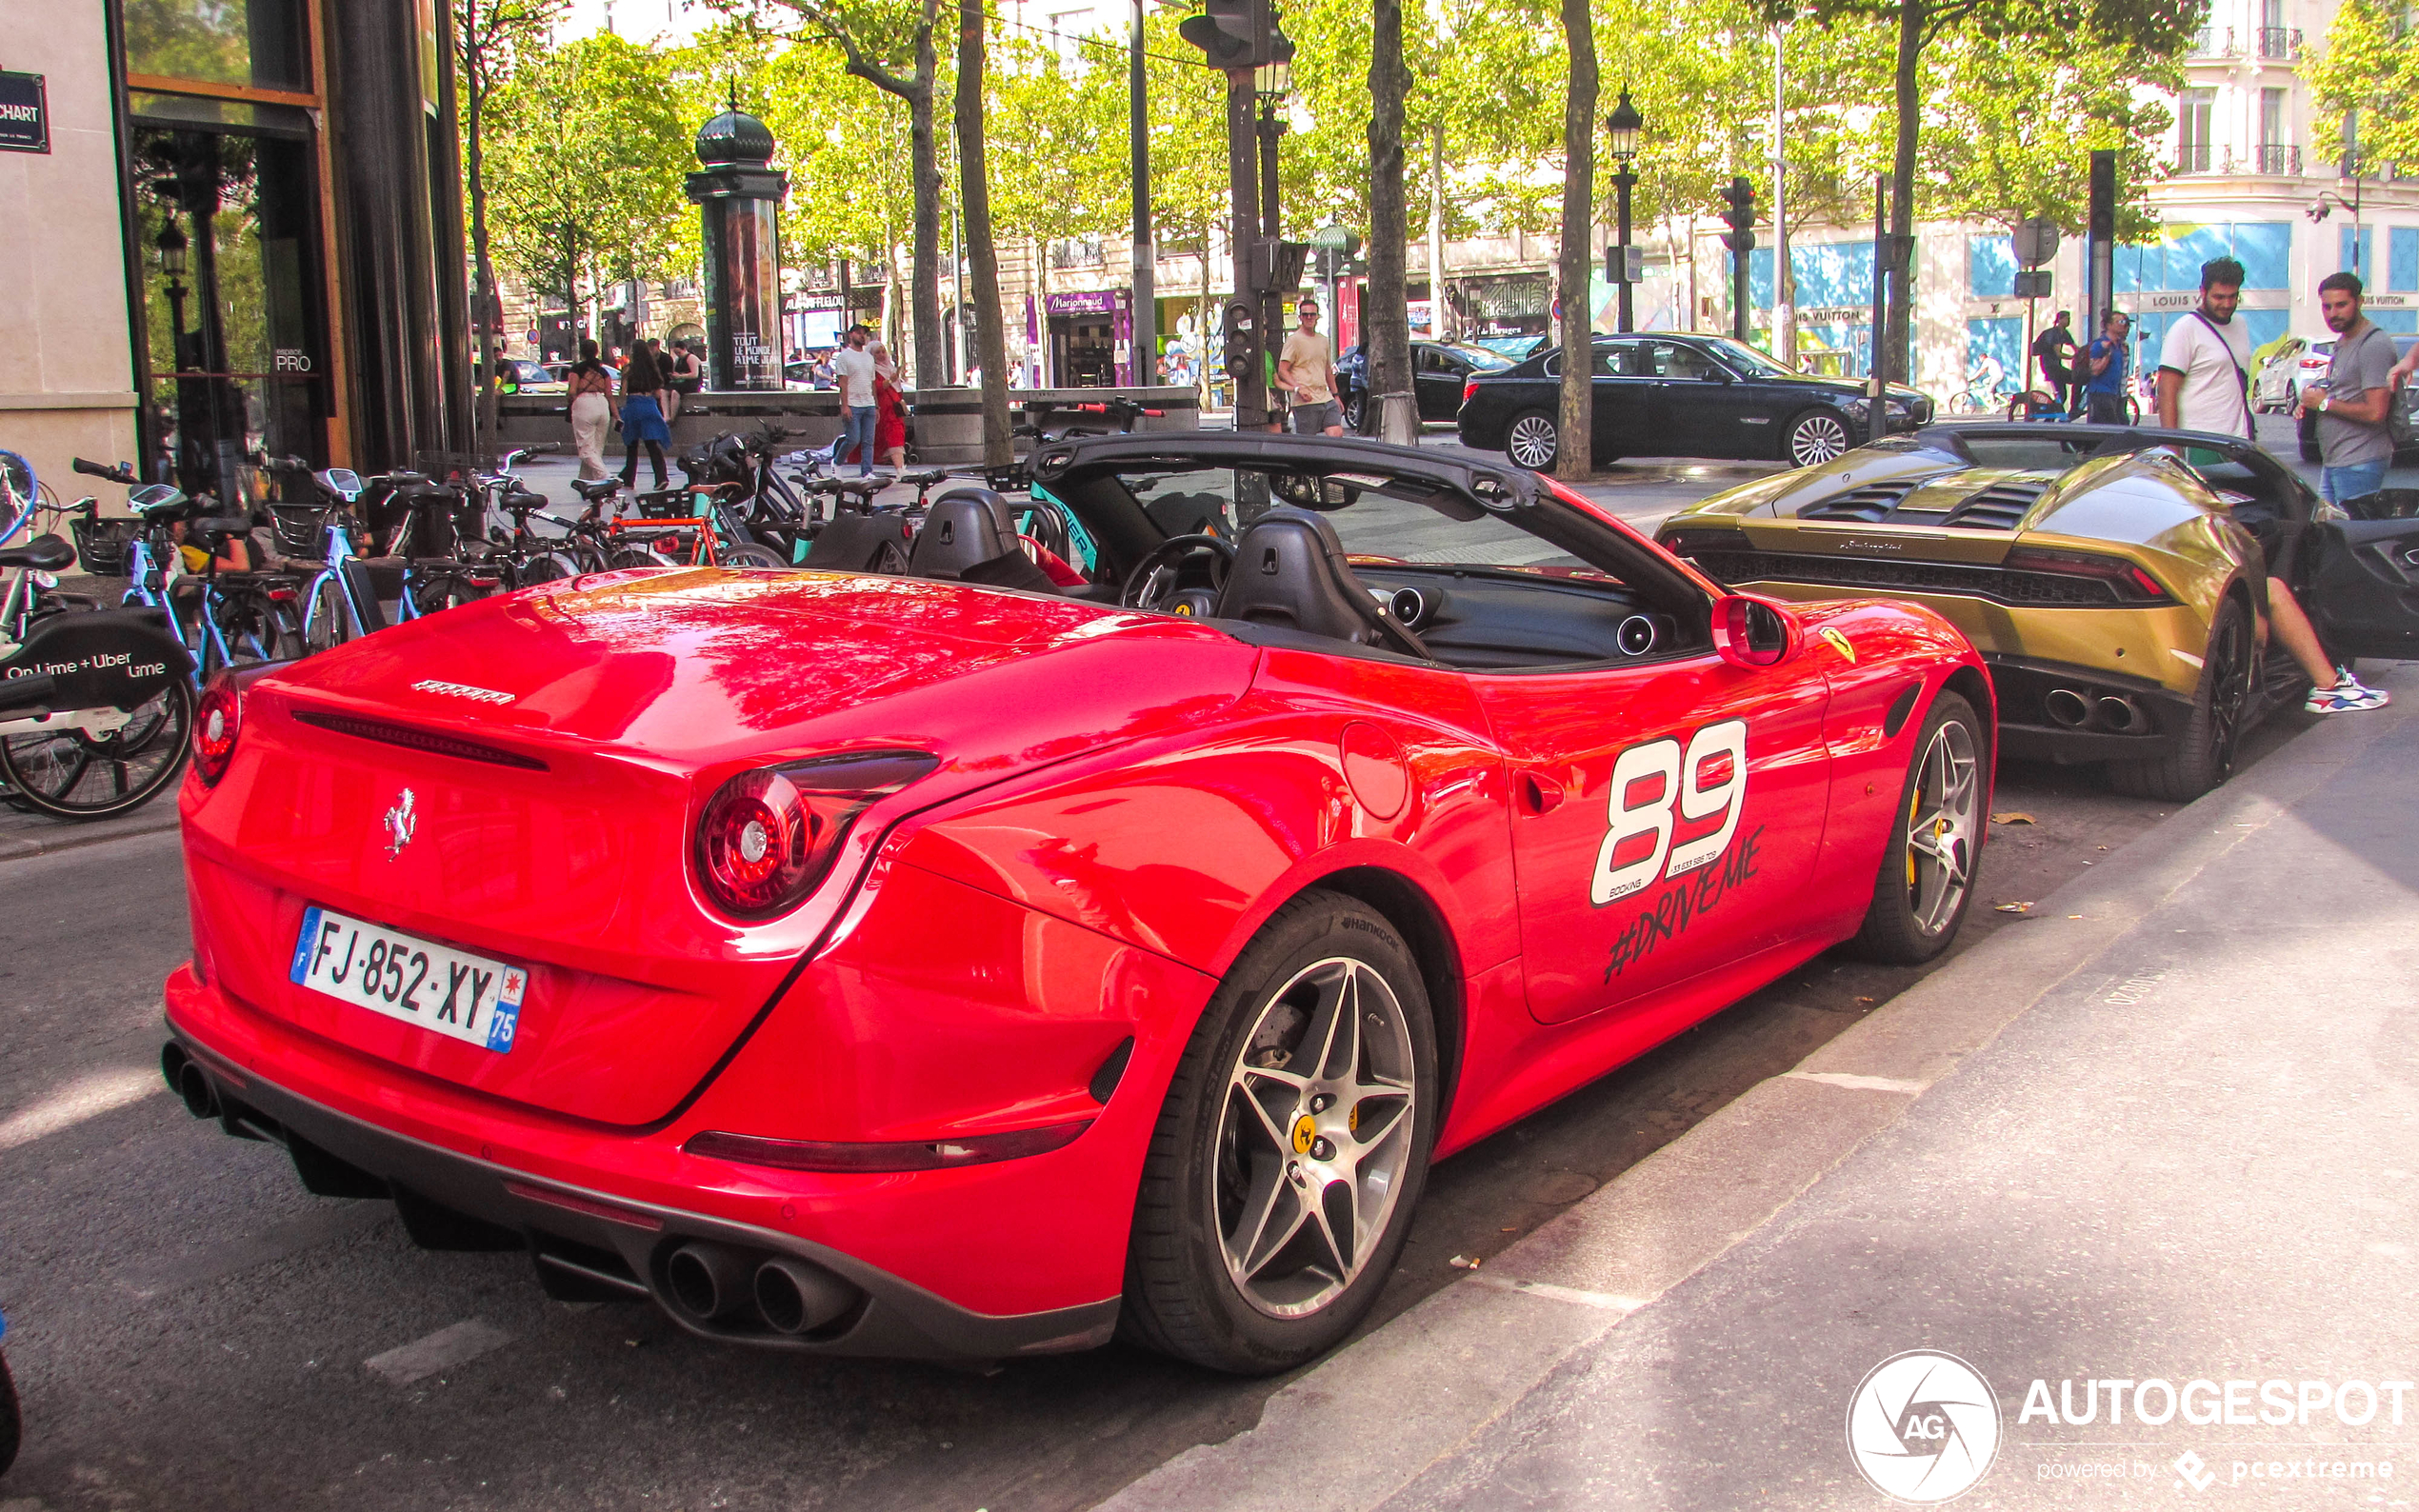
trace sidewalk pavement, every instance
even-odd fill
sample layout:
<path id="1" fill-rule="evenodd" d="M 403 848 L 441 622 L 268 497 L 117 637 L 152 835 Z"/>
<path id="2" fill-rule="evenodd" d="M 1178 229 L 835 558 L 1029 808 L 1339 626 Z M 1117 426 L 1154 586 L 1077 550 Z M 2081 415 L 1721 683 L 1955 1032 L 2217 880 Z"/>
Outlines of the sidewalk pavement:
<path id="1" fill-rule="evenodd" d="M 179 823 L 176 789 L 172 786 L 141 807 L 126 815 L 93 821 L 66 821 L 48 815 L 22 811 L 10 805 L 0 804 L 0 861 L 44 855 L 132 836 L 156 833 L 176 828 Z"/>
<path id="2" fill-rule="evenodd" d="M 1364 1509 L 1884 1507 L 1850 1451 L 1851 1420 L 1879 1474 L 1931 1473 L 1930 1494 L 1971 1477 L 1964 1457 L 1998 1442 L 1963 1506 L 2213 1504 L 2405 1506 L 2419 1494 L 2419 666 L 2370 672 L 2399 702 L 2385 712 L 2332 717 L 2036 906 L 2032 923 L 1996 935 L 1488 1263 L 1286 1386 L 1249 1432 L 1186 1453 L 1104 1504 L 1115 1510 Z M 1920 1349 L 1969 1362 L 1996 1403 L 1889 1375 L 1863 1384 L 1886 1359 Z"/>

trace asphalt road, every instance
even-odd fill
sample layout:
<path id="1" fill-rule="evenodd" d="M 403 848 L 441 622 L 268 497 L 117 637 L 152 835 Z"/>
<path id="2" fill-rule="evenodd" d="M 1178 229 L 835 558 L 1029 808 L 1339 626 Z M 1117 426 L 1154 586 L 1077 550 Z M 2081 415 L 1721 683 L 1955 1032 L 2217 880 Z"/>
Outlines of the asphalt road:
<path id="1" fill-rule="evenodd" d="M 798 1361 L 694 1342 L 645 1304 L 569 1305 L 544 1300 L 518 1257 L 416 1252 L 384 1204 L 310 1198 L 279 1151 L 190 1121 L 157 1082 L 158 983 L 186 951 L 176 837 L 162 833 L 0 865 L 14 946 L 0 976 L 0 1306 L 28 1419 L 27 1451 L 0 1486 L 0 1512 L 116 1508 L 624 1508 L 1069 1509 L 1086 1507 L 1173 1454 L 1249 1426 L 1274 1384 L 1216 1378 L 1120 1347 L 980 1373 L 901 1363 Z M 1786 1069 L 1916 975 L 1822 958 L 1647 1057 L 1438 1167 L 1380 1321 L 1454 1276 L 1450 1258 L 1494 1253 L 1763 1078 Z M 2022 919 L 1987 905 L 2032 900 L 2164 816 L 2164 807 L 2106 795 L 2073 773 L 2006 771 L 1995 810 L 2035 821 L 1995 825 L 1965 945 Z"/>

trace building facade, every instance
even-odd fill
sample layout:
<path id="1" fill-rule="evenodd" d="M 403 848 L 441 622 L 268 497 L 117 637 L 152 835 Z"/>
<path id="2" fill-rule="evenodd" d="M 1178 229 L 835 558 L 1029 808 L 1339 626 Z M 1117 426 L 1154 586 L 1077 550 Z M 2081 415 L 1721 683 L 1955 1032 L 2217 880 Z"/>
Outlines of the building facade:
<path id="1" fill-rule="evenodd" d="M 439 459 L 468 446 L 470 392 L 448 13 L 439 0 L 111 0 L 54 9 L 8 27 L 10 67 L 40 70 L 56 125 L 50 154 L 12 154 L 0 176 L 0 216 L 30 229 L 34 261 L 9 291 L 31 338 L 0 354 L 0 433 L 26 441 L 40 472 L 65 490 L 68 455 L 131 459 L 145 477 L 224 499 L 261 497 L 266 461 L 290 457 L 370 471 Z M 0 0 L 12 12 L 30 12 L 32 0 Z"/>

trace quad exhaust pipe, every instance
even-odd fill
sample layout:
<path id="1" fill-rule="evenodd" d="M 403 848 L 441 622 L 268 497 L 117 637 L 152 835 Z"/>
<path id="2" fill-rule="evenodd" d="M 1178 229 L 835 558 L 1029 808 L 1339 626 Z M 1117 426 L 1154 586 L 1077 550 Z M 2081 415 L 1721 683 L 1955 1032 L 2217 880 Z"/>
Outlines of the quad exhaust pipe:
<path id="1" fill-rule="evenodd" d="M 2127 735 L 2150 734 L 2153 724 L 2149 713 L 2133 697 L 2120 694 L 2089 695 L 2074 688 L 2052 688 L 2043 699 L 2044 708 L 2050 721 L 2069 729 L 2101 728 Z"/>

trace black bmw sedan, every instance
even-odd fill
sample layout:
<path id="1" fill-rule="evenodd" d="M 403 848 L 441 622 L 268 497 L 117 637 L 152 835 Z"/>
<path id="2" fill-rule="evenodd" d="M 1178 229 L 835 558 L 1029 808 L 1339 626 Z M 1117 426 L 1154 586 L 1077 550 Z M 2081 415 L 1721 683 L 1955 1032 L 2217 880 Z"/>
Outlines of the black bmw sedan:
<path id="1" fill-rule="evenodd" d="M 1810 376 L 1787 368 L 1763 352 L 1726 337 L 1682 332 L 1653 332 L 1594 340 L 1593 455 L 1599 466 L 1627 455 L 1786 461 L 1801 468 L 1828 461 L 1870 437 L 1867 397 L 1860 380 Z M 1466 384 L 1458 415 L 1459 440 L 1469 447 L 1506 450 L 1513 463 L 1540 472 L 1552 467 L 1559 448 L 1558 407 L 1562 351 L 1559 348 L 1542 351 L 1499 373 L 1476 375 Z M 1888 389 L 1889 429 L 1905 432 L 1930 421 L 1934 407 L 1928 395 L 1894 385 Z"/>

